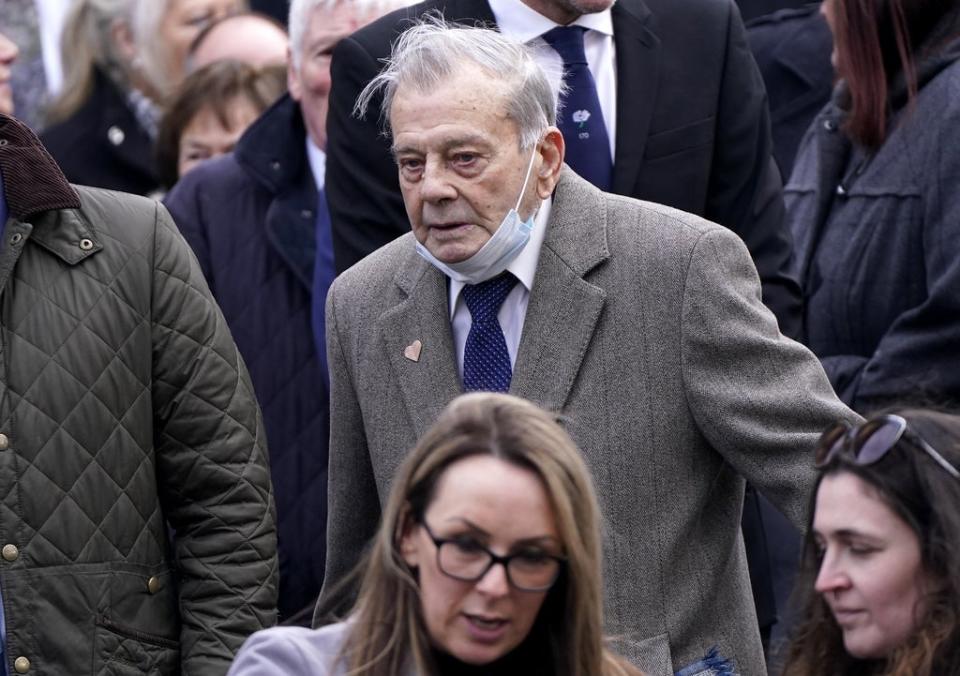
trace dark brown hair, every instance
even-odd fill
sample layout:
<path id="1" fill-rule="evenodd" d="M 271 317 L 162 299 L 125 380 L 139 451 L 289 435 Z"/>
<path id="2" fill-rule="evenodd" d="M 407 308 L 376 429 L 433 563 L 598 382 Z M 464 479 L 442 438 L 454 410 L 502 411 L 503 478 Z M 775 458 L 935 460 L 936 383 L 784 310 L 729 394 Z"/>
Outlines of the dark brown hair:
<path id="1" fill-rule="evenodd" d="M 209 64 L 186 77 L 169 102 L 159 128 L 156 146 L 156 154 L 161 183 L 169 189 L 178 181 L 178 162 L 180 141 L 183 132 L 197 114 L 206 109 L 210 109 L 225 128 L 230 128 L 230 107 L 240 98 L 249 101 L 260 114 L 282 95 L 286 88 L 286 69 L 282 66 L 273 66 L 260 69 L 238 61 L 224 60 Z"/>
<path id="2" fill-rule="evenodd" d="M 796 588 L 796 598 L 802 611 L 789 651 L 783 676 L 931 676 L 960 673 L 960 481 L 945 471 L 906 435 L 881 459 L 872 465 L 858 465 L 842 452 L 821 473 L 813 492 L 800 576 Z M 917 631 L 883 660 L 863 660 L 854 658 L 845 651 L 841 631 L 822 597 L 813 587 L 820 567 L 820 556 L 812 533 L 813 515 L 817 492 L 823 477 L 848 472 L 865 482 L 916 533 L 920 543 L 923 570 L 932 583 L 926 611 L 918 620 Z M 928 443 L 954 466 L 960 466 L 960 417 L 924 409 L 908 409 L 895 412 L 906 419 L 910 430 Z"/>
<path id="3" fill-rule="evenodd" d="M 953 0 L 824 0 L 832 4 L 833 29 L 838 75 L 846 81 L 851 96 L 851 109 L 844 128 L 855 141 L 868 148 L 874 149 L 882 145 L 888 132 L 887 126 L 891 110 L 890 94 L 891 82 L 901 77 L 906 87 L 908 104 L 912 104 L 917 94 L 916 62 L 930 33 L 941 19 L 957 5 Z"/>

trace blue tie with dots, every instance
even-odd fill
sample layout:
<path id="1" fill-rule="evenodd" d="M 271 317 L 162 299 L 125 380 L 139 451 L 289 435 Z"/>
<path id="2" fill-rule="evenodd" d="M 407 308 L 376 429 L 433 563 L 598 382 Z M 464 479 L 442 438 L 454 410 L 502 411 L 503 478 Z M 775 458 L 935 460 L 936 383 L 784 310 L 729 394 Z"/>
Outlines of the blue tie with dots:
<path id="1" fill-rule="evenodd" d="M 465 345 L 463 382 L 465 391 L 484 391 L 507 392 L 511 383 L 512 369 L 504 335 L 498 319 L 498 313 L 505 299 L 517 282 L 517 278 L 508 272 L 476 285 L 465 285 L 462 292 L 464 300 L 470 312 L 472 321 Z"/>
<path id="2" fill-rule="evenodd" d="M 564 80 L 569 90 L 560 99 L 559 127 L 566 143 L 565 161 L 579 175 L 602 190 L 610 190 L 612 178 L 612 164 L 609 138 L 603 117 L 595 81 L 589 69 L 584 47 L 584 34 L 587 29 L 581 26 L 556 27 L 543 34 L 542 38 L 561 56 L 564 68 Z"/>

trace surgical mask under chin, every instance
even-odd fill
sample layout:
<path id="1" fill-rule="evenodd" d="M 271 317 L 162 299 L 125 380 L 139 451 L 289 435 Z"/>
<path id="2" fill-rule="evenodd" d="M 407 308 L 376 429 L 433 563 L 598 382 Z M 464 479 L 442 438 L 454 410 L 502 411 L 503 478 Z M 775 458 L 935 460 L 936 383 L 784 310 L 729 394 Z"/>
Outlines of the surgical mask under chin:
<path id="1" fill-rule="evenodd" d="M 416 247 L 417 253 L 453 280 L 467 284 L 476 284 L 492 278 L 503 272 L 522 250 L 529 240 L 534 224 L 534 213 L 525 221 L 521 220 L 518 210 L 527 186 L 536 154 L 536 147 L 530 160 L 517 205 L 506 214 L 498 229 L 484 245 L 470 258 L 456 263 L 444 263 L 431 254 L 423 245 L 417 242 Z"/>

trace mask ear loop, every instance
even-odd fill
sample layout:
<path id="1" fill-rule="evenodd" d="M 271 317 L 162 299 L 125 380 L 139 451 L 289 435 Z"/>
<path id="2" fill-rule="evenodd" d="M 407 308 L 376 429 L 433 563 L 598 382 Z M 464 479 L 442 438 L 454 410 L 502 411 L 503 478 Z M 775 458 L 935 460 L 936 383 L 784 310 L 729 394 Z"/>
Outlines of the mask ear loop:
<path id="1" fill-rule="evenodd" d="M 525 193 L 531 173 L 533 164 L 538 150 L 539 142 L 535 146 L 529 162 L 524 181 L 514 211 L 518 212 L 523 196 Z"/>

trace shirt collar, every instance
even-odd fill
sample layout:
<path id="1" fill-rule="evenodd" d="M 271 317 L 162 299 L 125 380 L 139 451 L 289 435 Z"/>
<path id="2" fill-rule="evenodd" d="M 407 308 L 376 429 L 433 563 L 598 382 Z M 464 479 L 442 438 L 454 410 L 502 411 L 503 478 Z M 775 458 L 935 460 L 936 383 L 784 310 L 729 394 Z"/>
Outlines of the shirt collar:
<path id="1" fill-rule="evenodd" d="M 519 281 L 528 293 L 531 291 L 547 226 L 552 208 L 552 197 L 548 197 L 542 203 L 534 219 L 534 226 L 529 240 L 520 252 L 507 268 Z M 451 321 L 454 315 L 460 294 L 465 284 L 461 282 L 449 279 L 449 309 Z"/>
<path id="2" fill-rule="evenodd" d="M 307 156 L 310 167 L 318 192 L 323 192 L 325 185 L 325 172 L 326 156 L 324 151 L 315 145 L 307 134 L 306 141 L 306 148 Z"/>
<path id="3" fill-rule="evenodd" d="M 489 4 L 496 20 L 497 26 L 504 35 L 524 43 L 530 42 L 559 25 L 526 5 L 522 0 L 489 0 Z M 614 34 L 611 12 L 609 8 L 603 12 L 583 14 L 570 24 L 587 28 L 609 36 Z"/>

